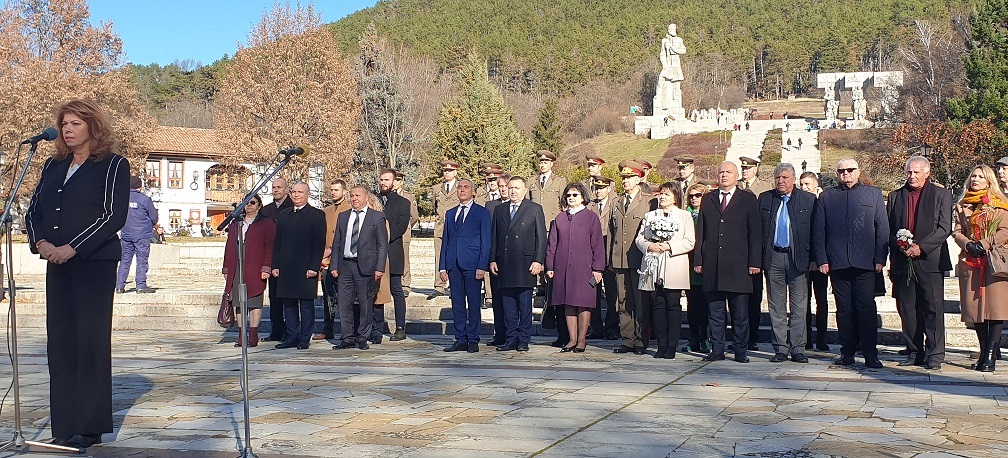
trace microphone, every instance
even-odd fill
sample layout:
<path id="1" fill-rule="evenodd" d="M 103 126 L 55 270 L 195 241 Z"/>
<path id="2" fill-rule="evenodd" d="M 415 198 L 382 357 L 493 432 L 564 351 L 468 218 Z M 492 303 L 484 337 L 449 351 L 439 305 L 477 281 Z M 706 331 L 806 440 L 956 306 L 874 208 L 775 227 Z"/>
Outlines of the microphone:
<path id="1" fill-rule="evenodd" d="M 54 141 L 58 136 L 58 130 L 52 127 L 48 127 L 41 133 L 37 135 L 24 140 L 21 144 L 35 144 L 41 141 Z"/>
<path id="2" fill-rule="evenodd" d="M 309 149 L 303 146 L 292 146 L 287 148 L 280 150 L 280 154 L 284 154 L 286 156 L 290 156 L 294 155 L 301 156 L 307 156 Z"/>

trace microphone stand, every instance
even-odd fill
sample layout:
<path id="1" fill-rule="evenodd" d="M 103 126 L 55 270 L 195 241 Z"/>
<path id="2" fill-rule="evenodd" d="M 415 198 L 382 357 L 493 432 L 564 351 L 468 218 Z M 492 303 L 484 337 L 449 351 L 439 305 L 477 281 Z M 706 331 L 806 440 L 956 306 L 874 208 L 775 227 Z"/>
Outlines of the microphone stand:
<path id="1" fill-rule="evenodd" d="M 18 191 L 22 184 L 26 173 L 37 148 L 37 142 L 33 142 L 26 160 L 16 182 L 11 189 L 9 197 L 6 202 L 0 222 L 3 226 L 6 237 L 7 268 L 9 295 L 10 299 L 8 319 L 11 331 L 10 343 L 12 368 L 12 382 L 14 401 L 14 437 L 9 441 L 0 444 L 0 452 L 15 447 L 20 449 L 28 444 L 30 452 L 31 446 L 50 449 L 61 452 L 78 453 L 83 453 L 85 449 L 36 441 L 26 440 L 21 430 L 21 417 L 18 361 L 16 311 L 16 289 L 13 266 L 12 231 L 12 207 L 17 198 Z"/>
<path id="2" fill-rule="evenodd" d="M 277 155 L 273 160 L 274 164 L 281 155 L 286 156 L 268 175 L 264 175 L 243 200 L 225 219 L 216 230 L 221 231 L 233 221 L 237 221 L 235 226 L 236 232 L 237 265 L 235 274 L 237 279 L 238 300 L 241 305 L 242 319 L 244 326 L 240 329 L 242 345 L 242 361 L 240 377 L 240 385 L 242 389 L 245 437 L 244 446 L 240 453 L 239 458 L 248 458 L 257 457 L 251 449 L 250 410 L 248 390 L 248 343 L 250 322 L 248 318 L 247 287 L 244 277 L 245 248 L 245 240 L 242 228 L 244 224 L 244 207 L 273 177 L 291 161 L 293 154 L 286 154 L 285 152 Z"/>

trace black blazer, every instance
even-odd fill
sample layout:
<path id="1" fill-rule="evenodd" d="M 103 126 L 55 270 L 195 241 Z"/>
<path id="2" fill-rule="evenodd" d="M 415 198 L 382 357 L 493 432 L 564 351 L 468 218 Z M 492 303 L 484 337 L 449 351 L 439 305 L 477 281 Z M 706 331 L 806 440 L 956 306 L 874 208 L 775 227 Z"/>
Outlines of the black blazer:
<path id="1" fill-rule="evenodd" d="M 384 213 L 368 208 L 359 231 L 358 246 L 358 274 L 365 277 L 373 276 L 376 271 L 387 272 L 388 244 L 389 239 L 386 220 Z M 344 243 L 350 230 L 349 223 L 354 213 L 354 209 L 341 212 L 338 216 L 336 231 L 331 249 L 333 261 L 330 265 L 330 271 L 338 271 L 339 262 L 344 256 Z"/>
<path id="2" fill-rule="evenodd" d="M 387 272 L 392 275 L 403 275 L 405 271 L 404 235 L 409 229 L 409 224 L 411 216 L 411 205 L 410 201 L 394 192 L 388 192 L 383 212 L 388 223 L 389 230 L 388 247 L 388 258 L 389 262 Z"/>
<path id="3" fill-rule="evenodd" d="M 800 271 L 807 271 L 810 264 L 811 236 L 811 229 L 816 199 L 815 195 L 797 188 L 792 191 L 787 207 L 790 224 L 791 239 L 790 246 L 797 266 Z M 758 200 L 762 221 L 763 243 L 763 267 L 764 271 L 769 264 L 770 254 L 773 249 L 777 220 L 778 210 L 782 201 L 781 196 L 777 190 L 773 189 L 760 194 Z"/>
<path id="4" fill-rule="evenodd" d="M 308 279 L 305 275 L 308 270 L 322 272 L 321 263 L 325 248 L 326 228 L 325 215 L 323 211 L 306 204 L 299 210 L 295 212 L 293 207 L 282 210 L 277 218 L 272 261 L 272 267 L 280 271 L 277 280 L 276 297 L 283 298 L 309 299 L 317 297 L 318 277 Z"/>
<path id="5" fill-rule="evenodd" d="M 745 293 L 753 293 L 753 280 L 748 271 L 749 267 L 762 268 L 762 225 L 756 195 L 736 187 L 726 209 L 722 214 L 720 203 L 720 190 L 711 191 L 704 196 L 700 209 L 694 253 L 694 266 L 702 266 L 703 289 L 708 292 L 715 291 Z"/>
<path id="6" fill-rule="evenodd" d="M 924 185 L 918 205 L 914 232 L 914 240 L 921 247 L 922 255 L 913 261 L 915 270 L 934 273 L 946 270 L 939 267 L 941 250 L 951 232 L 953 204 L 950 192 L 929 182 Z M 908 273 L 908 259 L 896 244 L 896 234 L 899 230 L 906 227 L 906 217 L 909 188 L 906 185 L 888 194 L 889 247 L 890 253 L 891 273 Z"/>
<path id="7" fill-rule="evenodd" d="M 127 217 L 129 204 L 129 162 L 122 156 L 111 154 L 102 160 L 87 159 L 65 183 L 66 174 L 72 161 L 72 154 L 60 162 L 51 157 L 45 162 L 28 210 L 25 217 L 25 222 L 31 251 L 37 254 L 36 242 L 44 239 L 57 247 L 68 244 L 77 251 L 76 256 L 84 260 L 120 260 L 122 255 L 120 241 L 117 233 L 124 225 Z"/>
<path id="8" fill-rule="evenodd" d="M 538 262 L 545 267 L 547 241 L 546 223 L 542 206 L 525 198 L 520 204 L 513 220 L 510 214 L 511 202 L 503 202 L 495 207 L 492 219 L 490 261 L 497 263 L 499 282 L 499 287 L 530 288 L 536 287 L 536 276 L 530 275 L 529 268 L 533 262 Z"/>

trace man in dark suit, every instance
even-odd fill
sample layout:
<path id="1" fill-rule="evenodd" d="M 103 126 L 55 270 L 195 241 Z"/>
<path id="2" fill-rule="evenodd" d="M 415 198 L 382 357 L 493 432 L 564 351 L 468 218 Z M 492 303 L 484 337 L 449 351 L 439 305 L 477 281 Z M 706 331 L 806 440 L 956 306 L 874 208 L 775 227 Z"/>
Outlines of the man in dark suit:
<path id="1" fill-rule="evenodd" d="M 890 193 L 888 197 L 889 246 L 891 267 L 890 272 L 893 285 L 893 293 L 901 319 L 903 336 L 906 340 L 910 354 L 900 365 L 919 365 L 931 370 L 940 369 L 945 353 L 944 300 L 944 283 L 942 270 L 939 265 L 941 248 L 951 232 L 952 199 L 949 191 L 930 182 L 930 163 L 926 157 L 914 156 L 907 160 L 905 167 L 907 180 L 904 186 Z M 896 235 L 899 229 L 906 229 L 913 234 L 914 243 L 906 248 L 898 246 Z"/>
<path id="2" fill-rule="evenodd" d="M 524 178 L 516 176 L 510 178 L 508 185 L 509 202 L 495 207 L 491 233 L 490 272 L 497 277 L 507 326 L 507 342 L 497 347 L 498 351 L 516 350 L 520 352 L 528 351 L 532 324 L 532 296 L 537 277 L 542 273 L 546 255 L 547 239 L 544 214 L 541 206 L 526 199 L 527 184 Z"/>
<path id="3" fill-rule="evenodd" d="M 379 198 L 384 206 L 384 212 L 389 228 L 388 251 L 388 269 L 390 292 L 393 300 L 395 315 L 395 330 L 391 339 L 397 341 L 406 339 L 405 323 L 406 317 L 406 302 L 402 282 L 405 269 L 404 236 L 409 229 L 409 224 L 411 216 L 410 202 L 400 195 L 393 191 L 396 175 L 396 171 L 392 169 L 386 169 L 379 174 Z M 377 339 L 376 343 L 380 343 L 382 329 L 384 325 L 384 306 L 376 308 L 376 322 L 379 326 Z"/>
<path id="4" fill-rule="evenodd" d="M 710 308 L 709 325 L 712 343 L 712 352 L 704 357 L 705 361 L 725 360 L 726 306 L 730 308 L 734 338 L 735 361 L 748 364 L 749 359 L 746 355 L 749 337 L 748 296 L 752 293 L 753 285 L 751 275 L 759 274 L 762 263 L 762 228 L 757 199 L 754 194 L 742 191 L 738 186 L 738 170 L 734 163 L 725 161 L 718 169 L 718 190 L 704 195 L 700 210 L 694 255 L 694 270 L 703 275 L 703 287 Z"/>
<path id="5" fill-rule="evenodd" d="M 277 296 L 277 278 L 272 276 L 268 280 L 269 311 L 271 326 L 270 334 L 263 341 L 284 341 L 286 336 L 286 328 L 282 302 Z M 289 197 L 289 190 L 287 182 L 282 178 L 277 178 L 272 183 L 272 202 L 263 206 L 260 212 L 263 216 L 270 217 L 276 225 L 278 216 L 282 210 L 293 207 L 293 203 Z"/>
<path id="6" fill-rule="evenodd" d="M 753 290 L 748 299 L 749 333 L 749 349 L 754 350 L 758 349 L 759 328 L 761 320 L 763 293 L 763 285 L 764 279 L 762 274 L 752 275 Z M 744 156 L 740 159 L 741 176 L 737 186 L 742 190 L 752 193 L 757 196 L 774 188 L 772 184 L 759 176 L 760 160 Z"/>
<path id="7" fill-rule="evenodd" d="M 362 350 L 369 348 L 368 342 L 373 325 L 373 307 L 381 277 L 385 274 L 387 267 L 389 233 L 384 214 L 368 208 L 368 192 L 363 186 L 355 186 L 350 189 L 351 210 L 339 214 L 331 252 L 335 261 L 330 266 L 330 274 L 338 280 L 338 302 L 341 326 L 341 343 L 332 349 L 358 348 Z M 359 309 L 359 324 L 354 328 L 354 305 L 356 299 Z"/>
<path id="8" fill-rule="evenodd" d="M 861 183 L 858 163 L 852 159 L 844 159 L 837 163 L 837 172 L 840 184 L 826 189 L 819 196 L 814 213 L 812 240 L 812 256 L 821 273 L 828 274 L 833 287 L 837 310 L 836 315 L 842 353 L 834 364 L 846 366 L 854 364 L 854 355 L 858 345 L 865 359 L 865 365 L 870 368 L 881 368 L 877 347 L 877 305 L 874 298 L 876 282 L 875 275 L 882 271 L 888 254 L 889 228 L 884 199 L 880 189 Z"/>
<path id="9" fill-rule="evenodd" d="M 508 332 L 499 281 L 498 275 L 487 275 L 490 285 L 489 289 L 493 316 L 494 336 L 487 344 L 495 347 L 503 345 L 507 342 Z M 510 175 L 503 172 L 502 167 L 499 171 L 495 171 L 499 198 L 488 201 L 486 205 L 488 212 L 492 215 L 491 224 L 494 225 L 496 216 L 495 210 L 498 205 L 509 202 L 508 184 L 510 179 Z"/>
<path id="10" fill-rule="evenodd" d="M 314 301 L 318 292 L 318 275 L 325 249 L 326 225 L 324 212 L 308 204 L 309 188 L 306 183 L 300 182 L 292 186 L 290 195 L 293 206 L 282 211 L 277 218 L 273 257 L 272 276 L 277 278 L 277 296 L 282 301 L 286 326 L 286 339 L 277 344 L 276 348 L 290 348 L 307 349 L 310 343 L 315 320 L 315 308 Z"/>
<path id="11" fill-rule="evenodd" d="M 815 204 L 815 196 L 796 187 L 796 172 L 792 164 L 782 162 L 774 171 L 775 189 L 761 193 L 758 199 L 762 222 L 763 244 L 762 267 L 766 278 L 769 308 L 772 327 L 772 343 L 775 353 L 770 362 L 784 362 L 790 357 L 794 362 L 807 363 L 808 359 L 803 352 L 807 340 L 808 296 L 808 273 L 810 269 L 810 242 L 812 215 Z"/>
<path id="12" fill-rule="evenodd" d="M 452 307 L 455 342 L 444 350 L 447 352 L 464 351 L 471 353 L 478 352 L 481 305 L 481 285 L 487 270 L 490 256 L 491 216 L 485 208 L 473 202 L 475 189 L 472 182 L 468 180 L 460 180 L 458 184 L 459 205 L 447 212 L 440 258 L 439 275 L 443 281 L 449 281 L 452 286 L 450 293 Z"/>

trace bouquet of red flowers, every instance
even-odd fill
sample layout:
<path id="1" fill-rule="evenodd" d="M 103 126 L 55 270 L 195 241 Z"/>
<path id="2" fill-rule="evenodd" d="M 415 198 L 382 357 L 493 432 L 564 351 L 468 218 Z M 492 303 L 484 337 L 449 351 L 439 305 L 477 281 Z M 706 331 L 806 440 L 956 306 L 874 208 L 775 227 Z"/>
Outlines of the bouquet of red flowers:
<path id="1" fill-rule="evenodd" d="M 914 235 L 909 230 L 904 228 L 905 229 L 899 229 L 896 234 L 896 241 L 897 245 L 904 253 L 909 248 L 914 245 Z M 908 268 L 907 285 L 909 286 L 911 281 L 914 277 L 912 258 L 907 255 L 908 261 Z"/>

